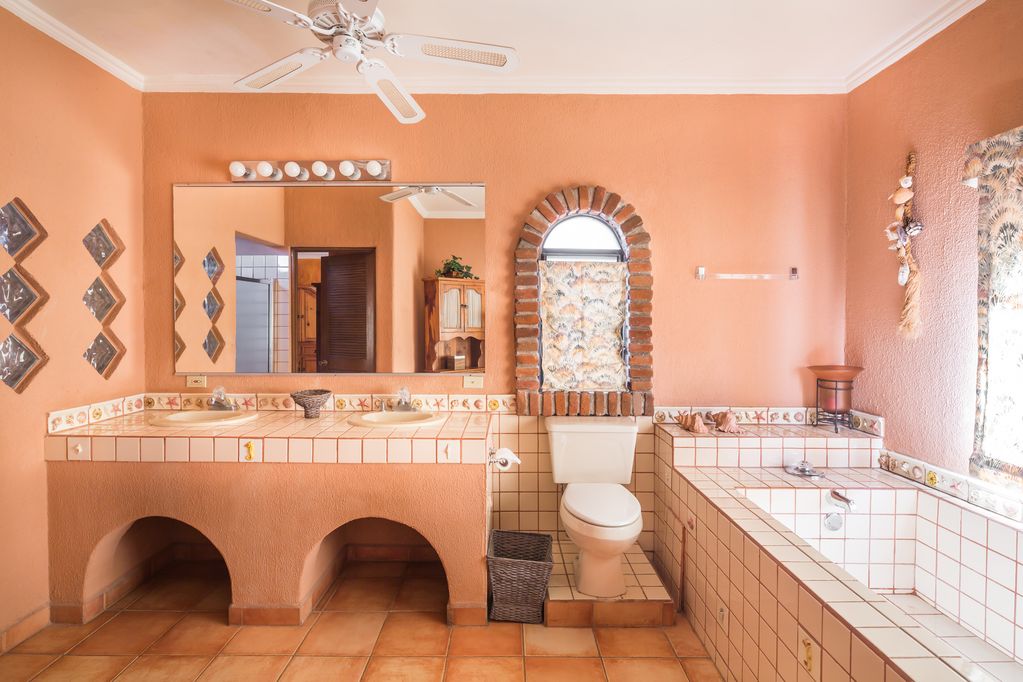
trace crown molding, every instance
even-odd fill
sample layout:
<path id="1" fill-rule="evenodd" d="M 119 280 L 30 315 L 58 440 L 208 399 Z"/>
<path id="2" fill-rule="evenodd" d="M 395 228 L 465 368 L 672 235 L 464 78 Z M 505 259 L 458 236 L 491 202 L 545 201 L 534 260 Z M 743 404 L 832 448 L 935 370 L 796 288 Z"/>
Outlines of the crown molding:
<path id="1" fill-rule="evenodd" d="M 605 95 L 662 95 L 685 94 L 714 95 L 747 94 L 845 94 L 858 87 L 982 4 L 986 0 L 949 0 L 940 8 L 857 68 L 847 78 L 829 79 L 790 79 L 734 80 L 680 78 L 676 79 L 592 78 L 448 78 L 412 77 L 402 79 L 409 92 L 420 94 L 582 94 Z M 233 85 L 240 75 L 164 76 L 146 76 L 42 10 L 29 0 L 0 0 L 0 5 L 31 25 L 136 89 L 152 92 L 237 93 Z M 337 79 L 302 75 L 294 81 L 274 88 L 272 93 L 369 94 L 370 90 L 356 77 Z"/>
<path id="2" fill-rule="evenodd" d="M 606 95 L 709 94 L 840 94 L 846 92 L 845 80 L 780 80 L 661 79 L 553 78 L 520 78 L 504 76 L 489 78 L 458 78 L 402 77 L 402 84 L 413 94 L 583 94 Z M 199 92 L 208 93 L 237 92 L 233 85 L 238 75 L 213 75 L 190 77 L 150 77 L 146 79 L 146 92 Z M 274 93 L 370 94 L 371 90 L 357 77 L 317 77 L 306 75 L 272 88 Z"/>
<path id="3" fill-rule="evenodd" d="M 865 62 L 846 79 L 845 90 L 849 93 L 879 73 L 900 60 L 921 45 L 984 3 L 987 0 L 951 0 L 901 36 L 892 44 Z"/>
<path id="4" fill-rule="evenodd" d="M 41 9 L 28 0 L 0 0 L 0 6 L 66 47 L 82 56 L 109 73 L 137 90 L 145 90 L 145 77 L 141 73 L 97 45 Z"/>

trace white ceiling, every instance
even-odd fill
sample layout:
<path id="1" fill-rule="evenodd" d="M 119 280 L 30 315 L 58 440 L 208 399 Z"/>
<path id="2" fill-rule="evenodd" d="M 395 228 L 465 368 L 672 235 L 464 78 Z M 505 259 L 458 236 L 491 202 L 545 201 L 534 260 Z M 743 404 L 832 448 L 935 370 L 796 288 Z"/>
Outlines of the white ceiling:
<path id="1" fill-rule="evenodd" d="M 447 65 L 406 62 L 388 54 L 385 59 L 413 92 L 658 93 L 844 93 L 895 61 L 985 0 L 602 0 L 380 0 L 388 31 L 425 34 L 510 45 L 518 49 L 521 62 L 515 73 L 503 76 Z M 218 0 L 0 0 L 0 4 L 136 87 L 148 91 L 231 91 L 233 81 L 299 48 L 320 45 L 311 34 Z M 279 89 L 304 92 L 367 92 L 353 68 L 330 59 Z M 304 13 L 307 0 L 275 0 Z"/>

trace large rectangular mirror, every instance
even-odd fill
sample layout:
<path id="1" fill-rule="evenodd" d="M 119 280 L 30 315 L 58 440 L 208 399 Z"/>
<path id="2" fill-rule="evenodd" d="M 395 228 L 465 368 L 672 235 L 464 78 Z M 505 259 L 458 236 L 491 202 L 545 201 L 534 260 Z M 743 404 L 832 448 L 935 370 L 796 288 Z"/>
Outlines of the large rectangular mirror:
<path id="1" fill-rule="evenodd" d="M 485 281 L 484 187 L 476 184 L 446 185 L 251 186 L 252 185 L 182 185 L 174 187 L 174 335 L 176 370 L 179 374 L 246 373 L 480 373 L 484 371 Z"/>

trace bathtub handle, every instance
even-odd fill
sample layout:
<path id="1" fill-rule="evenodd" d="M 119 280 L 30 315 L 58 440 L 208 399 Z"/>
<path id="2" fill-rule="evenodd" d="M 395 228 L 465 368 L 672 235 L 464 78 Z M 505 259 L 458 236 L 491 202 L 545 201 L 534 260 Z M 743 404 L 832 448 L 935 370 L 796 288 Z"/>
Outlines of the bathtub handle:
<path id="1" fill-rule="evenodd" d="M 831 490 L 830 496 L 832 503 L 850 513 L 854 512 L 856 509 L 856 503 L 848 497 L 837 490 Z"/>

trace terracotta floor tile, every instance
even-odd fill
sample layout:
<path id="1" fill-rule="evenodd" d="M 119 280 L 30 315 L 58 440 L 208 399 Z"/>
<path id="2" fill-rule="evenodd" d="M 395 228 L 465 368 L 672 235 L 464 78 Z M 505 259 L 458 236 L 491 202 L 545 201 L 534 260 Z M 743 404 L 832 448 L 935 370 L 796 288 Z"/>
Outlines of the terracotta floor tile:
<path id="1" fill-rule="evenodd" d="M 459 658 L 447 658 L 444 682 L 522 682 L 524 678 L 524 666 L 522 657 L 463 657 Z"/>
<path id="2" fill-rule="evenodd" d="M 439 682 L 443 679 L 445 659 L 441 657 L 375 657 L 370 659 L 363 677 L 363 682 Z"/>
<path id="3" fill-rule="evenodd" d="M 184 616 L 176 612 L 120 612 L 70 651 L 75 655 L 138 655 L 156 641 Z"/>
<path id="4" fill-rule="evenodd" d="M 201 655 L 216 655 L 238 630 L 238 626 L 227 625 L 225 614 L 202 613 L 191 613 L 187 615 L 154 644 L 146 653 L 154 654 Z"/>
<path id="5" fill-rule="evenodd" d="M 139 657 L 117 678 L 119 682 L 131 681 L 146 682 L 175 682 L 181 680 L 194 680 L 211 661 L 211 657 L 202 656 L 144 655 Z"/>
<path id="6" fill-rule="evenodd" d="M 80 625 L 54 624 L 48 626 L 13 649 L 13 653 L 21 653 L 30 654 L 43 653 L 62 654 L 107 622 L 117 614 L 108 611 L 100 615 L 89 623 Z"/>
<path id="7" fill-rule="evenodd" d="M 10 653 L 0 657 L 0 680 L 18 682 L 31 678 L 57 658 L 55 655 Z"/>
<path id="8" fill-rule="evenodd" d="M 674 649 L 677 656 L 682 657 L 707 657 L 707 652 L 689 622 L 680 615 L 675 625 L 661 628 Z"/>
<path id="9" fill-rule="evenodd" d="M 448 656 L 521 656 L 523 651 L 522 642 L 522 630 L 521 625 L 514 623 L 490 623 L 485 626 L 464 626 L 452 628 L 450 646 L 448 652 Z"/>
<path id="10" fill-rule="evenodd" d="M 445 611 L 448 600 L 448 594 L 446 582 L 442 579 L 430 578 L 406 578 L 402 583 L 392 607 L 396 611 Z"/>
<path id="11" fill-rule="evenodd" d="M 295 652 L 315 623 L 315 614 L 306 624 L 299 626 L 242 626 L 221 653 L 227 655 L 290 655 Z"/>
<path id="12" fill-rule="evenodd" d="M 522 682 L 524 678 L 524 666 L 522 657 L 462 657 L 447 659 L 444 682 Z"/>
<path id="13" fill-rule="evenodd" d="M 198 680 L 215 680 L 219 682 L 275 682 L 289 662 L 290 656 L 217 656 Z"/>
<path id="14" fill-rule="evenodd" d="M 323 607 L 323 610 L 346 611 L 388 611 L 394 601 L 402 582 L 401 578 L 344 578 L 340 582 L 335 592 Z"/>
<path id="15" fill-rule="evenodd" d="M 687 676 L 690 682 L 720 682 L 721 678 L 717 669 L 710 658 L 685 658 L 680 661 Z"/>
<path id="16" fill-rule="evenodd" d="M 525 658 L 525 670 L 527 682 L 605 682 L 605 676 L 600 658 L 541 658 Z"/>
<path id="17" fill-rule="evenodd" d="M 279 682 L 319 682 L 323 680 L 331 680 L 335 682 L 359 682 L 365 668 L 368 659 L 364 658 L 333 657 L 319 656 L 295 656 L 290 663 L 281 677 Z"/>
<path id="18" fill-rule="evenodd" d="M 687 678 L 677 658 L 605 658 L 603 661 L 609 682 L 631 682 L 639 679 L 645 682 L 687 682 Z"/>
<path id="19" fill-rule="evenodd" d="M 136 601 L 126 608 L 133 610 L 188 610 L 193 608 L 205 597 L 219 586 L 208 580 L 200 578 L 165 579 L 156 583 Z"/>
<path id="20" fill-rule="evenodd" d="M 434 562 L 412 562 L 408 564 L 404 576 L 407 578 L 436 578 L 445 579 L 446 575 L 442 563 L 433 561 Z"/>
<path id="21" fill-rule="evenodd" d="M 593 632 L 591 628 L 547 628 L 541 625 L 534 625 L 526 624 L 524 628 L 524 647 L 526 656 L 548 656 L 595 657 L 599 655 Z"/>
<path id="22" fill-rule="evenodd" d="M 402 577 L 405 572 L 407 564 L 403 562 L 355 562 L 345 565 L 341 573 L 342 577 L 368 577 L 373 578 L 396 577 Z"/>
<path id="23" fill-rule="evenodd" d="M 366 613 L 326 612 L 320 615 L 300 647 L 298 653 L 304 655 L 363 656 L 368 656 L 372 651 L 387 615 L 383 613 Z"/>
<path id="24" fill-rule="evenodd" d="M 391 612 L 387 617 L 373 652 L 374 656 L 444 656 L 447 650 L 450 628 L 441 614 L 420 612 Z"/>
<path id="25" fill-rule="evenodd" d="M 594 631 L 602 657 L 674 657 L 675 653 L 664 633 L 659 628 L 643 628 L 595 628 Z"/>
<path id="26" fill-rule="evenodd" d="M 46 680 L 72 682 L 107 682 L 111 680 L 133 660 L 133 656 L 64 656 L 33 679 L 42 681 Z"/>
<path id="27" fill-rule="evenodd" d="M 193 608 L 193 610 L 202 611 L 221 611 L 226 612 L 231 602 L 231 587 L 229 583 L 224 583 L 213 590 L 200 600 Z"/>

